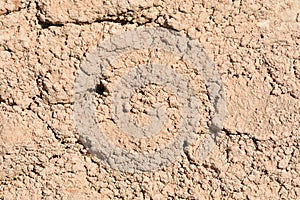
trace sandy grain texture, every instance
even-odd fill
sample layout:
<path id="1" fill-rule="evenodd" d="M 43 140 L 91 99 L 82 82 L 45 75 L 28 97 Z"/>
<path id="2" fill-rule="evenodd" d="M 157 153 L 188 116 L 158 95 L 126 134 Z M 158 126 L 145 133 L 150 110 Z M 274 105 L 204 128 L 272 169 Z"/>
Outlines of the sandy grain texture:
<path id="1" fill-rule="evenodd" d="M 1 0 L 0 5 L 0 199 L 144 199 L 300 199 L 300 193 L 300 10 L 300 0 L 276 1 L 272 0 L 262 1 L 215 1 L 155 0 L 146 2 L 141 0 L 98 0 L 75 1 L 67 0 Z M 140 174 L 128 174 L 113 170 L 88 153 L 78 138 L 73 119 L 73 88 L 78 69 L 86 54 L 94 49 L 99 42 L 115 34 L 134 29 L 140 26 L 160 26 L 183 32 L 199 42 L 216 65 L 226 89 L 227 101 L 226 119 L 221 137 L 216 147 L 204 161 L 194 160 L 192 153 L 182 157 L 179 161 L 161 170 Z"/>

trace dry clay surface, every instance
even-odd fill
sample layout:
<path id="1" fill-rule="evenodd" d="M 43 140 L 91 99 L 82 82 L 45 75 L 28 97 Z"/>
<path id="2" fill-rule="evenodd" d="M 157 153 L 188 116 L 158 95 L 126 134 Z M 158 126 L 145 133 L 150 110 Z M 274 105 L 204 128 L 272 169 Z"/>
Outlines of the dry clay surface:
<path id="1" fill-rule="evenodd" d="M 300 123 L 300 0 L 277 1 L 273 0 L 261 1 L 220 1 L 151 0 L 146 2 L 139 0 L 89 0 L 83 1 L 61 0 L 1 0 L 0 5 L 0 199 L 164 199 L 300 199 Z M 198 42 L 205 50 L 216 66 L 221 76 L 226 92 L 226 117 L 220 138 L 216 146 L 205 160 L 197 160 L 192 151 L 183 156 L 180 160 L 162 169 L 151 172 L 131 174 L 114 170 L 89 153 L 81 143 L 75 128 L 73 117 L 73 88 L 76 76 L 82 62 L 86 55 L 105 39 L 141 26 L 170 28 L 186 34 Z M 157 97 L 156 101 L 164 102 L 171 107 L 170 92 L 158 87 L 151 87 L 144 90 L 145 98 Z M 208 97 L 205 93 L 205 88 L 199 79 L 199 90 L 205 106 Z M 127 148 L 138 148 L 137 151 L 148 149 L 124 140 Z M 141 56 L 147 57 L 150 53 L 138 52 L 137 62 L 143 62 Z M 106 116 L 105 107 L 99 109 L 99 120 Z M 134 115 L 136 120 L 145 123 L 138 111 Z M 106 119 L 102 122 L 108 124 L 104 130 L 111 131 L 110 121 Z M 209 115 L 203 107 L 203 125 Z M 176 125 L 178 107 L 175 106 L 173 117 Z M 133 100 L 133 105 L 140 100 L 137 93 Z M 172 132 L 166 131 L 167 136 L 173 137 Z M 183 68 L 188 64 L 177 62 Z M 141 102 L 136 107 L 146 106 Z M 193 74 L 186 73 L 192 80 Z M 206 132 L 204 125 L 199 128 Z"/>

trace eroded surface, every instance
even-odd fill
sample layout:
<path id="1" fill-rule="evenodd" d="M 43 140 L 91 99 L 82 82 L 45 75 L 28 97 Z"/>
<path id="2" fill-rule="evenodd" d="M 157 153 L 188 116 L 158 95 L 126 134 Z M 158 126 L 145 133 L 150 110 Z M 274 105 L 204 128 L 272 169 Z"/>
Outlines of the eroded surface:
<path id="1" fill-rule="evenodd" d="M 67 0 L 56 1 L 44 0 L 39 2 L 29 1 L 4 1 L 0 3 L 0 143 L 0 198 L 5 199 L 92 199 L 96 198 L 107 199 L 188 199 L 230 198 L 235 199 L 297 199 L 300 194 L 299 122 L 300 118 L 300 62 L 299 1 L 285 1 L 285 3 L 241 1 L 149 1 L 145 3 L 140 1 L 84 1 L 75 3 Z M 85 55 L 94 49 L 98 42 L 115 34 L 130 30 L 142 25 L 167 27 L 186 33 L 192 38 L 198 41 L 213 61 L 221 75 L 227 94 L 227 115 L 220 141 L 205 161 L 193 161 L 193 152 L 188 153 L 178 162 L 161 170 L 143 174 L 128 174 L 113 170 L 90 155 L 78 140 L 72 116 L 73 108 L 72 90 L 77 72 Z"/>

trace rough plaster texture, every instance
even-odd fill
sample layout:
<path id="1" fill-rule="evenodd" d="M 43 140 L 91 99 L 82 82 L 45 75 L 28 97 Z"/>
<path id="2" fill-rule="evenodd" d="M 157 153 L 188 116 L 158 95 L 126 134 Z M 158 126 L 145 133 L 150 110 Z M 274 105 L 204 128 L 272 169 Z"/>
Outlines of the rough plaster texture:
<path id="1" fill-rule="evenodd" d="M 300 58 L 300 17 L 299 10 L 300 2 L 296 0 L 278 1 L 187 1 L 181 0 L 133 1 L 93 1 L 49 0 L 33 1 L 5 0 L 0 2 L 0 185 L 0 199 L 181 199 L 299 199 L 300 193 L 300 130 Z M 199 42 L 216 65 L 225 87 L 227 104 L 226 117 L 220 140 L 207 159 L 201 161 L 193 159 L 193 152 L 188 153 L 177 162 L 163 169 L 143 174 L 128 174 L 112 169 L 88 153 L 78 139 L 73 120 L 73 86 L 80 65 L 87 53 L 93 50 L 100 41 L 115 34 L 134 29 L 139 26 L 161 26 L 184 32 Z"/>
<path id="2" fill-rule="evenodd" d="M 189 147 L 201 133 L 203 137 L 203 144 L 199 148 L 199 159 L 203 159 L 215 145 L 215 141 L 220 133 L 225 116 L 225 92 L 220 76 L 209 58 L 197 42 L 192 40 L 185 35 L 169 29 L 155 27 L 157 28 L 139 28 L 113 37 L 100 43 L 94 51 L 89 54 L 82 64 L 74 86 L 74 117 L 80 139 L 90 152 L 95 155 L 113 168 L 133 173 L 159 169 L 173 162 L 186 152 Z M 148 148 L 147 154 L 143 153 L 131 152 L 126 146 L 134 141 L 138 144 L 151 145 L 156 142 L 156 149 Z M 100 111 L 104 120 L 96 120 L 95 94 L 98 90 L 98 95 Z M 129 136 L 129 141 L 120 148 L 112 142 L 121 140 L 120 134 Z M 168 140 L 164 146 L 157 141 L 147 140 L 160 135 Z M 152 96 L 142 94 L 148 91 L 152 93 L 159 92 Z M 208 126 L 205 131 L 198 131 L 199 127 Z M 164 93 L 155 90 L 156 86 L 160 86 Z M 174 137 L 167 136 L 166 132 L 175 133 Z M 105 132 L 101 129 L 104 121 L 106 127 Z M 137 119 L 144 121 L 143 125 L 137 123 Z M 118 137 L 110 138 L 113 133 Z M 134 98 L 136 93 L 141 98 Z M 208 120 L 203 124 L 205 116 Z M 173 117 L 176 111 L 177 117 Z M 148 122 L 142 119 L 148 118 Z M 165 92 L 170 91 L 172 95 Z"/>

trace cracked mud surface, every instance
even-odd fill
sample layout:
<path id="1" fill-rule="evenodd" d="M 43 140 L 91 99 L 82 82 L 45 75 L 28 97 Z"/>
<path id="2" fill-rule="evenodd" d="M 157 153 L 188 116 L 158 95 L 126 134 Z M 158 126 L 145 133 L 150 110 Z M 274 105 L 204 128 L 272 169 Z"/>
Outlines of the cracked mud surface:
<path id="1" fill-rule="evenodd" d="M 5 0 L 0 2 L 0 199 L 178 199 L 299 199 L 300 193 L 300 123 L 300 25 L 299 0 L 290 0 L 280 3 L 270 0 L 261 2 L 247 1 L 189 1 L 180 0 L 142 1 L 138 0 L 118 1 L 99 1 L 43 0 L 39 1 L 27 0 Z M 205 160 L 194 160 L 193 152 L 188 153 L 177 162 L 157 171 L 140 174 L 123 173 L 112 169 L 88 153 L 79 140 L 73 120 L 73 88 L 75 79 L 80 66 L 87 53 L 92 51 L 103 40 L 117 34 L 134 29 L 140 26 L 154 27 L 159 26 L 183 32 L 198 41 L 215 64 L 221 76 L 226 92 L 226 117 L 223 130 L 217 145 Z"/>

